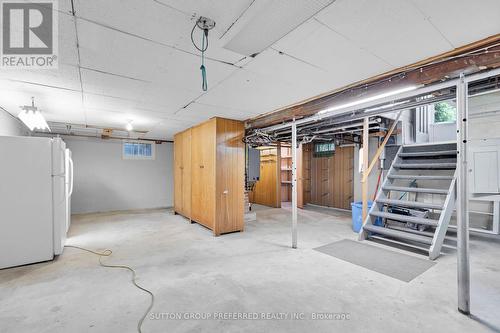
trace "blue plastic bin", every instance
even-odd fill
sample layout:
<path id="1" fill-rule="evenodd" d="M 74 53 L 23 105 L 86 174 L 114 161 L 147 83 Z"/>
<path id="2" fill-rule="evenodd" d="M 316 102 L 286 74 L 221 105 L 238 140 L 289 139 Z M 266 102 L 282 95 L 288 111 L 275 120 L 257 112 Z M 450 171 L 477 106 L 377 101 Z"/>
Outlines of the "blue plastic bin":
<path id="1" fill-rule="evenodd" d="M 351 203 L 352 213 L 352 228 L 354 232 L 358 233 L 360 230 L 362 226 L 362 202 L 360 201 L 358 202 L 353 202 Z M 374 224 L 378 226 L 383 226 L 382 218 L 378 217 L 377 217 Z M 369 211 L 372 206 L 373 202 L 372 201 L 368 201 L 368 209 Z"/>

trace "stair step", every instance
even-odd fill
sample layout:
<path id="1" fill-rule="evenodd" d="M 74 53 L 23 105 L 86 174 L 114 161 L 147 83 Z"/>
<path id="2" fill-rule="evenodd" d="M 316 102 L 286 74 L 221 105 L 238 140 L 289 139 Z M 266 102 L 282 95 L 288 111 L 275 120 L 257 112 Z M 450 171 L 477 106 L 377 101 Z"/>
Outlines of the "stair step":
<path id="1" fill-rule="evenodd" d="M 383 235 L 400 239 L 408 240 L 430 245 L 432 244 L 432 238 L 405 232 L 391 229 L 370 224 L 366 224 L 363 228 L 364 230 Z"/>
<path id="2" fill-rule="evenodd" d="M 441 176 L 423 175 L 388 175 L 388 178 L 392 179 L 396 179 L 421 180 L 452 180 L 454 176 Z"/>
<path id="3" fill-rule="evenodd" d="M 439 221 L 431 219 L 412 216 L 397 214 L 380 211 L 373 211 L 368 215 L 372 216 L 390 219 L 392 220 L 421 224 L 437 227 Z"/>
<path id="4" fill-rule="evenodd" d="M 417 245 L 413 243 L 408 243 L 404 241 L 399 241 L 395 239 L 383 237 L 384 236 L 370 235 L 368 239 L 371 240 L 380 241 L 377 243 L 381 243 L 385 244 L 389 243 L 392 245 L 402 246 L 411 248 L 419 250 L 428 253 L 430 249 L 430 245 L 424 245 L 420 243 Z"/>
<path id="5" fill-rule="evenodd" d="M 424 188 L 410 187 L 390 186 L 387 185 L 381 188 L 384 190 L 389 191 L 409 192 L 422 193 L 438 194 L 447 195 L 448 193 L 448 189 L 442 189 Z"/>
<path id="6" fill-rule="evenodd" d="M 434 233 L 429 231 L 421 231 L 408 228 L 404 227 L 401 227 L 393 225 L 388 225 L 390 226 L 386 226 L 387 228 L 405 232 L 407 232 L 432 238 L 434 235 Z"/>
<path id="7" fill-rule="evenodd" d="M 455 150 L 447 150 L 443 151 L 432 151 L 412 152 L 403 152 L 398 155 L 401 157 L 423 157 L 444 156 L 453 156 L 457 155 L 457 151 Z"/>
<path id="8" fill-rule="evenodd" d="M 395 168 L 404 169 L 456 169 L 456 163 L 395 163 L 394 166 Z"/>
<path id="9" fill-rule="evenodd" d="M 377 200 L 377 203 L 381 203 L 389 205 L 401 206 L 405 207 L 414 208 L 420 208 L 437 209 L 442 210 L 444 205 L 440 204 L 428 203 L 404 200 L 386 199 L 381 198 Z"/>

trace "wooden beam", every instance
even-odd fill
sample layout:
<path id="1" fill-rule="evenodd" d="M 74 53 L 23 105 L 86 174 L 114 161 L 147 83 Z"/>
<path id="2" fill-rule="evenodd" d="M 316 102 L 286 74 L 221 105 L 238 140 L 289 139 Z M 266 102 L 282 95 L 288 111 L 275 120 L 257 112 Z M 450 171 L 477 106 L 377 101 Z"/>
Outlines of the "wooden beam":
<path id="1" fill-rule="evenodd" d="M 403 111 L 399 111 L 396 118 L 384 139 L 382 143 L 378 148 L 369 166 L 366 171 L 366 172 L 363 173 L 363 182 L 366 182 L 367 179 L 377 161 L 394 130 L 396 126 Z"/>
<path id="2" fill-rule="evenodd" d="M 369 149 L 369 117 L 364 117 L 363 132 L 363 175 L 361 183 L 362 183 L 362 223 L 364 224 L 367 216 L 368 210 L 368 186 L 367 177 L 365 176 L 368 169 Z"/>
<path id="3" fill-rule="evenodd" d="M 487 69 L 500 67 L 500 33 L 490 37 L 426 59 L 349 85 L 302 101 L 253 118 L 246 121 L 248 129 L 265 127 L 291 120 L 293 118 L 298 119 L 312 115 L 331 106 L 345 103 L 389 90 L 399 89 L 403 86 L 428 84 L 456 77 L 462 72 L 471 73 Z"/>

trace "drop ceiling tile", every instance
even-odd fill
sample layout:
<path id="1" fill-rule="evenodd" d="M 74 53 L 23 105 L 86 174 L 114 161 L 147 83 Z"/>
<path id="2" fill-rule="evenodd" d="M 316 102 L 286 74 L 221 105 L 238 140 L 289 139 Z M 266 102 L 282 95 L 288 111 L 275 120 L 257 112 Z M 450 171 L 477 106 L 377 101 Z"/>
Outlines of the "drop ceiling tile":
<path id="1" fill-rule="evenodd" d="M 117 128 L 125 128 L 128 122 L 131 121 L 134 129 L 140 131 L 147 131 L 163 119 L 154 114 L 142 112 L 135 110 L 129 110 L 122 112 L 105 111 L 101 109 L 86 108 L 87 120 L 87 124 L 97 126 Z"/>
<path id="2" fill-rule="evenodd" d="M 239 70 L 208 93 L 199 98 L 196 102 L 240 110 L 251 116 L 272 110 L 291 103 L 296 100 L 296 96 L 290 91 L 289 85 L 282 83 L 279 78 L 262 77 L 250 71 L 244 70 Z"/>
<path id="3" fill-rule="evenodd" d="M 76 35 L 74 21 L 73 17 L 65 14 L 59 13 L 58 28 L 58 59 L 59 65 L 63 64 L 70 65 L 77 65 L 78 63 Z"/>
<path id="4" fill-rule="evenodd" d="M 381 0 L 377 1 L 365 0 L 338 0 L 316 16 L 317 19 L 351 41 L 366 49 L 396 67 L 403 66 L 449 50 L 453 47 L 442 36 L 425 18 L 419 10 L 408 0 L 395 1 L 391 0 Z M 325 43 L 326 39 L 319 42 Z"/>
<path id="5" fill-rule="evenodd" d="M 170 48 L 160 45 L 115 31 L 111 30 L 89 22 L 78 20 L 78 27 L 80 46 L 81 66 L 90 68 L 138 79 L 147 80 L 155 74 L 160 64 L 157 59 L 166 58 L 172 52 Z"/>
<path id="6" fill-rule="evenodd" d="M 35 104 L 42 112 L 47 121 L 63 121 L 79 123 L 84 123 L 84 114 L 81 101 L 81 94 L 78 92 L 58 89 L 42 86 L 9 81 L 4 80 L 0 80 L 0 89 L 2 93 L 0 96 L 0 105 L 13 115 L 17 116 L 20 110 L 19 106 L 31 104 L 31 97 L 35 97 Z"/>
<path id="7" fill-rule="evenodd" d="M 20 81 L 37 85 L 43 85 L 71 90 L 76 90 L 80 91 L 80 84 L 78 72 L 78 68 L 74 66 L 60 64 L 58 69 L 44 69 L 22 70 L 17 69 L 13 70 L 0 70 L 0 79 Z"/>
<path id="8" fill-rule="evenodd" d="M 187 119 L 199 123 L 209 119 L 213 117 L 221 117 L 238 120 L 246 120 L 248 117 L 248 113 L 241 110 L 217 106 L 198 103 L 191 103 L 189 106 L 179 111 L 176 115 L 178 118 Z"/>
<path id="9" fill-rule="evenodd" d="M 307 29 L 297 31 L 298 36 L 306 36 L 303 38 L 298 38 L 292 43 L 292 35 L 288 38 L 281 41 L 277 45 L 273 47 L 290 55 L 321 68 L 329 73 L 329 85 L 323 90 L 335 89 L 346 85 L 384 72 L 392 68 L 391 66 L 382 60 L 357 46 L 356 44 L 316 21 L 307 22 Z"/>
<path id="10" fill-rule="evenodd" d="M 500 31 L 500 1 L 496 0 L 467 1 L 445 0 L 435 1 L 431 0 L 412 0 L 415 6 L 419 8 L 430 22 L 452 43 L 455 48 L 499 33 Z"/>
<path id="11" fill-rule="evenodd" d="M 281 82 L 288 85 L 291 92 L 296 95 L 297 102 L 303 98 L 307 98 L 327 91 L 335 87 L 336 82 L 333 75 L 327 71 L 323 69 L 287 54 L 281 53 L 272 49 L 268 49 L 260 54 L 250 63 L 244 69 L 251 71 L 263 77 L 275 78 L 279 78 Z"/>
<path id="12" fill-rule="evenodd" d="M 177 51 L 172 51 L 169 55 L 159 60 L 163 65 L 151 78 L 152 81 L 159 84 L 182 89 L 190 90 L 199 94 L 203 93 L 201 86 L 201 58 Z M 237 67 L 215 61 L 206 60 L 205 64 L 207 76 L 208 88 L 214 87 L 219 83 L 224 80 L 237 70 Z"/>
<path id="13" fill-rule="evenodd" d="M 199 53 L 192 44 L 190 34 L 196 20 L 187 11 L 194 13 L 199 9 L 206 14 L 199 14 L 214 18 L 211 14 L 216 6 L 222 10 L 220 16 L 230 21 L 233 14 L 235 20 L 240 9 L 249 0 L 225 2 L 221 4 L 198 1 L 194 1 L 189 4 L 178 3 L 174 6 L 182 5 L 193 8 L 188 10 L 177 10 L 169 5 L 162 5 L 158 2 L 152 1 L 121 0 L 108 0 L 99 2 L 85 1 L 78 1 L 77 8 L 80 17 L 129 33 L 149 39 L 156 42 L 179 48 L 195 54 Z M 222 29 L 224 25 L 222 21 L 218 21 L 217 28 L 210 33 L 210 46 L 206 56 L 233 63 L 240 59 L 242 55 L 223 49 L 218 41 L 218 29 Z M 201 40 L 201 30 L 195 29 L 195 35 L 196 41 Z"/>
<path id="14" fill-rule="evenodd" d="M 249 56 L 260 53 L 278 40 L 292 31 L 324 8 L 331 4 L 335 0 L 304 0 L 300 1 L 278 0 L 272 1 L 257 1 L 245 14 L 231 29 L 225 48 Z"/>

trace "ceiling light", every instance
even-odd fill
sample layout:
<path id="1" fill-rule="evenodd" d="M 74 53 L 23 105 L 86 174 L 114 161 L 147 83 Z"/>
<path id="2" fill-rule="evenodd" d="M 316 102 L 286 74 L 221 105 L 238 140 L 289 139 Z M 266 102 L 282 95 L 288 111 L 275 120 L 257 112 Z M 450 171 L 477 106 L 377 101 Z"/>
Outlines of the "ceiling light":
<path id="1" fill-rule="evenodd" d="M 324 110 L 318 112 L 318 114 L 323 114 L 329 112 L 335 111 L 346 108 L 359 105 L 380 99 L 396 95 L 402 93 L 414 90 L 418 88 L 418 86 L 410 86 L 408 87 L 407 87 L 395 90 L 369 97 L 361 99 L 333 107 L 328 108 Z"/>
<path id="2" fill-rule="evenodd" d="M 129 121 L 126 126 L 126 130 L 128 131 L 132 131 L 133 129 L 132 121 Z"/>
<path id="3" fill-rule="evenodd" d="M 392 107 L 400 105 L 408 102 L 406 99 L 405 101 L 395 102 L 391 103 L 376 107 L 366 109 L 365 112 L 369 112 L 383 109 L 392 108 Z"/>
<path id="4" fill-rule="evenodd" d="M 31 131 L 36 130 L 46 130 L 51 131 L 46 121 L 41 112 L 34 104 L 34 99 L 32 96 L 32 106 L 19 106 L 22 110 L 18 115 L 18 117 Z"/>

